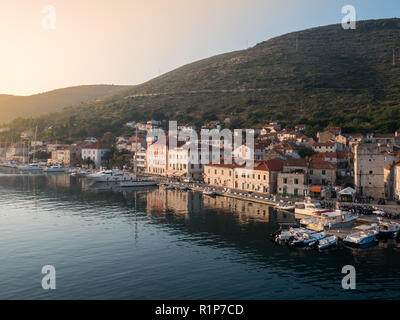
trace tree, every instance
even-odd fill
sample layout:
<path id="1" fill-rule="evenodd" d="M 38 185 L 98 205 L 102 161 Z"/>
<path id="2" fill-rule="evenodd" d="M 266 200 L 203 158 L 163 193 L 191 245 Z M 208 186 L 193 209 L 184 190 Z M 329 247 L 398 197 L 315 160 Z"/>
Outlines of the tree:
<path id="1" fill-rule="evenodd" d="M 301 158 L 304 158 L 312 156 L 312 155 L 316 153 L 315 152 L 312 148 L 302 147 L 304 148 L 301 148 L 298 152 Z"/>

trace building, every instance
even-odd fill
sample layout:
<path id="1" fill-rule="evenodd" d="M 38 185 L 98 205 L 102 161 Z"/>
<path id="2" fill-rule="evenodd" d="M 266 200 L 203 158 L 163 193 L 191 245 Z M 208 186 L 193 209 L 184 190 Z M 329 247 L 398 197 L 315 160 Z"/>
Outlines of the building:
<path id="1" fill-rule="evenodd" d="M 396 165 L 395 169 L 394 186 L 394 197 L 396 200 L 400 200 L 400 163 L 399 161 Z"/>
<path id="2" fill-rule="evenodd" d="M 61 147 L 51 152 L 51 162 L 54 163 L 58 164 L 62 164 L 65 166 L 69 166 L 71 163 L 71 152 L 70 148 L 66 147 Z"/>
<path id="3" fill-rule="evenodd" d="M 384 181 L 384 150 L 376 144 L 368 143 L 362 143 L 355 146 L 354 163 L 355 183 L 356 193 L 362 196 L 371 197 L 375 199 L 384 198 L 385 194 Z"/>
<path id="4" fill-rule="evenodd" d="M 136 159 L 136 167 L 138 172 L 142 173 L 146 172 L 147 164 L 147 152 L 145 148 L 141 148 L 143 149 L 139 149 L 135 152 L 134 159 L 135 161 Z"/>
<path id="5" fill-rule="evenodd" d="M 169 140 L 168 137 L 162 137 L 156 141 L 152 138 L 148 138 L 148 145 L 146 159 L 147 157 L 147 168 L 146 172 L 149 174 L 159 175 L 166 176 L 168 167 L 168 144 Z"/>
<path id="6" fill-rule="evenodd" d="M 272 194 L 276 193 L 278 172 L 282 171 L 283 163 L 281 160 L 275 159 L 273 160 L 267 160 L 255 161 L 253 167 L 249 168 L 244 165 L 240 165 L 234 162 L 231 164 L 221 162 L 220 164 L 211 164 L 205 165 L 204 174 L 204 183 L 215 186 L 247 191 Z"/>
<path id="7" fill-rule="evenodd" d="M 335 142 L 330 141 L 326 142 L 315 142 L 312 147 L 315 152 L 336 152 L 338 149 L 338 144 Z"/>
<path id="8" fill-rule="evenodd" d="M 282 171 L 283 165 L 283 161 L 276 159 L 271 160 L 255 161 L 253 168 L 241 167 L 235 168 L 235 175 L 234 188 L 246 191 L 265 193 L 274 194 L 276 193 L 277 185 L 278 173 Z"/>
<path id="9" fill-rule="evenodd" d="M 82 160 L 89 160 L 93 161 L 94 166 L 97 168 L 103 165 L 104 164 L 104 160 L 107 154 L 107 153 L 111 151 L 111 147 L 101 142 L 96 142 L 82 148 Z"/>

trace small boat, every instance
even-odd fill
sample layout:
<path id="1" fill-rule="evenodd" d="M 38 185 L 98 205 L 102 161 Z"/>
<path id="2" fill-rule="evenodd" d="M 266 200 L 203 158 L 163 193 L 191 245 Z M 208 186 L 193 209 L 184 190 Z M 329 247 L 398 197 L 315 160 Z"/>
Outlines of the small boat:
<path id="1" fill-rule="evenodd" d="M 313 234 L 306 233 L 295 236 L 289 240 L 287 244 L 290 246 L 295 247 L 309 246 L 313 246 L 316 242 L 326 237 L 326 232 L 321 232 L 317 233 L 313 233 Z"/>
<path id="2" fill-rule="evenodd" d="M 205 189 L 202 193 L 209 196 L 213 197 L 217 195 L 217 194 L 216 192 L 211 190 Z"/>
<path id="3" fill-rule="evenodd" d="M 278 242 L 287 241 L 292 238 L 298 235 L 307 234 L 311 234 L 315 233 L 315 231 L 309 230 L 302 228 L 289 228 L 289 230 L 284 230 L 280 232 L 280 233 L 276 235 L 275 240 Z"/>
<path id="4" fill-rule="evenodd" d="M 66 169 L 58 165 L 54 165 L 54 166 L 47 167 L 43 169 L 44 172 L 49 173 L 61 173 L 66 171 Z"/>
<path id="5" fill-rule="evenodd" d="M 281 199 L 281 203 L 280 201 L 276 206 L 277 209 L 288 211 L 292 211 L 296 208 L 295 207 L 294 205 L 291 205 L 287 203 L 284 203 Z"/>
<path id="6" fill-rule="evenodd" d="M 392 238 L 396 238 L 399 233 L 400 229 L 400 225 L 399 223 L 391 222 L 387 222 L 379 221 L 378 227 L 378 231 L 379 231 L 378 237 L 383 239 Z"/>
<path id="7" fill-rule="evenodd" d="M 334 247 L 336 247 L 338 243 L 338 237 L 334 235 L 333 236 L 327 237 L 318 241 L 317 248 L 320 250 L 329 248 Z"/>
<path id="8" fill-rule="evenodd" d="M 167 185 L 163 188 L 166 190 L 174 190 L 175 188 L 175 186 L 171 185 Z"/>
<path id="9" fill-rule="evenodd" d="M 93 180 L 97 182 L 120 182 L 125 180 L 129 180 L 132 178 L 126 172 L 120 171 L 108 170 L 104 170 L 99 172 L 87 175 L 87 178 Z"/>
<path id="10" fill-rule="evenodd" d="M 351 233 L 344 238 L 344 243 L 350 246 L 359 246 L 367 244 L 373 242 L 379 233 L 377 226 L 377 224 L 373 224 L 369 225 L 363 225 L 353 228 L 357 231 Z"/>
<path id="11" fill-rule="evenodd" d="M 90 172 L 89 170 L 81 168 L 82 169 L 76 170 L 74 171 L 76 172 L 72 172 L 71 175 L 71 176 L 78 177 L 83 177 L 89 174 Z"/>

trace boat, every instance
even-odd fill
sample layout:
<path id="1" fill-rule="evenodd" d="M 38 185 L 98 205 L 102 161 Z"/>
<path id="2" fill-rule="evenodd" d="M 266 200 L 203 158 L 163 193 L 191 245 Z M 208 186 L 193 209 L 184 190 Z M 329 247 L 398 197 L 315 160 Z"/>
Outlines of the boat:
<path id="1" fill-rule="evenodd" d="M 322 211 L 318 211 L 313 215 L 306 218 L 300 219 L 300 225 L 305 227 L 311 229 L 318 231 L 323 230 L 328 227 L 339 224 L 350 222 L 355 220 L 358 217 L 346 211 L 338 210 L 324 210 Z"/>
<path id="2" fill-rule="evenodd" d="M 78 177 L 83 177 L 91 173 L 90 172 L 90 171 L 86 169 L 80 168 L 82 169 L 76 170 L 74 171 L 76 172 L 72 172 L 71 175 L 71 176 Z"/>
<path id="3" fill-rule="evenodd" d="M 333 236 L 327 237 L 318 241 L 317 248 L 320 250 L 327 249 L 332 247 L 336 247 L 338 243 L 338 237 L 334 235 Z"/>
<path id="4" fill-rule="evenodd" d="M 216 192 L 211 190 L 206 189 L 201 192 L 205 195 L 207 195 L 213 197 L 217 195 L 217 194 Z"/>
<path id="5" fill-rule="evenodd" d="M 388 221 L 390 222 L 384 222 L 380 220 L 378 224 L 378 230 L 379 232 L 378 237 L 383 239 L 392 238 L 396 238 L 399 233 L 400 229 L 400 225 L 399 223 Z"/>
<path id="6" fill-rule="evenodd" d="M 287 230 L 282 230 L 282 231 L 275 235 L 275 240 L 278 242 L 286 241 L 293 237 L 294 237 L 300 234 L 311 234 L 315 233 L 315 231 L 306 229 L 304 228 L 292 228 L 292 227 Z"/>
<path id="7" fill-rule="evenodd" d="M 166 190 L 174 190 L 175 188 L 175 186 L 171 185 L 167 185 L 163 188 Z"/>
<path id="8" fill-rule="evenodd" d="M 311 233 L 313 234 L 307 233 L 299 234 L 289 239 L 287 243 L 290 246 L 295 247 L 312 246 L 318 241 L 325 238 L 326 236 L 326 232 L 321 232 L 317 233 Z"/>
<path id="9" fill-rule="evenodd" d="M 87 178 L 93 180 L 97 182 L 120 182 L 126 180 L 131 180 L 131 176 L 125 172 L 121 171 L 107 170 L 102 170 L 102 171 L 95 173 L 87 175 Z"/>
<path id="10" fill-rule="evenodd" d="M 295 214 L 306 216 L 312 216 L 321 211 L 325 211 L 326 209 L 322 207 L 320 203 L 312 203 L 308 201 L 309 202 L 296 202 L 294 212 L 295 210 Z"/>
<path id="11" fill-rule="evenodd" d="M 343 241 L 346 245 L 353 246 L 359 246 L 371 243 L 373 242 L 379 233 L 378 229 L 377 224 L 373 224 L 369 225 L 362 225 L 354 228 L 355 232 L 353 232 L 346 236 L 343 240 Z"/>
<path id="12" fill-rule="evenodd" d="M 43 169 L 44 172 L 49 173 L 61 173 L 66 171 L 66 169 L 58 165 L 54 165 L 54 166 L 47 167 Z"/>
<path id="13" fill-rule="evenodd" d="M 281 200 L 276 206 L 277 209 L 282 210 L 289 211 L 293 211 L 295 208 L 295 206 L 293 205 L 288 204 L 290 203 L 286 203 Z"/>
<path id="14" fill-rule="evenodd" d="M 157 186 L 157 182 L 152 180 L 130 179 L 132 180 L 125 180 L 120 182 L 120 186 L 121 188 L 136 187 L 142 187 Z"/>
<path id="15" fill-rule="evenodd" d="M 41 165 L 37 163 L 32 163 L 28 165 L 20 166 L 19 169 L 23 172 L 42 172 L 44 169 L 45 168 Z"/>

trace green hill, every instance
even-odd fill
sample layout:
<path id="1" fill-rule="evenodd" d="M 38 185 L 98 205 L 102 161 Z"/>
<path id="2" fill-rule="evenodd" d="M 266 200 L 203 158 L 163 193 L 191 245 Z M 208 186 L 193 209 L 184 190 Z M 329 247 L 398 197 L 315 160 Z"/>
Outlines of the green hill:
<path id="1" fill-rule="evenodd" d="M 94 100 L 102 99 L 103 97 L 114 94 L 129 87 L 125 86 L 103 85 L 88 85 L 86 86 L 78 86 L 55 90 L 29 96 L 0 95 L 0 123 L 3 123 L 19 117 L 26 117 L 33 116 L 45 113 L 61 111 L 65 107 L 72 106 L 83 102 L 85 103 Z"/>
<path id="2" fill-rule="evenodd" d="M 93 102 L 66 109 L 59 113 L 28 120 L 15 122 L 13 126 L 18 130 L 38 122 L 43 129 L 51 125 L 57 137 L 70 140 L 91 135 L 100 136 L 107 130 L 117 134 L 123 132 L 123 123 L 131 120 L 164 119 L 174 119 L 198 125 L 208 120 L 231 118 L 231 127 L 245 127 L 261 125 L 264 121 L 275 120 L 287 125 L 306 123 L 311 134 L 330 125 L 342 126 L 345 131 L 363 131 L 392 132 L 400 127 L 400 19 L 358 21 L 356 30 L 343 30 L 341 25 L 330 25 L 287 34 L 261 43 L 249 49 L 220 55 L 189 64 L 142 84 L 120 92 L 99 102 Z"/>

